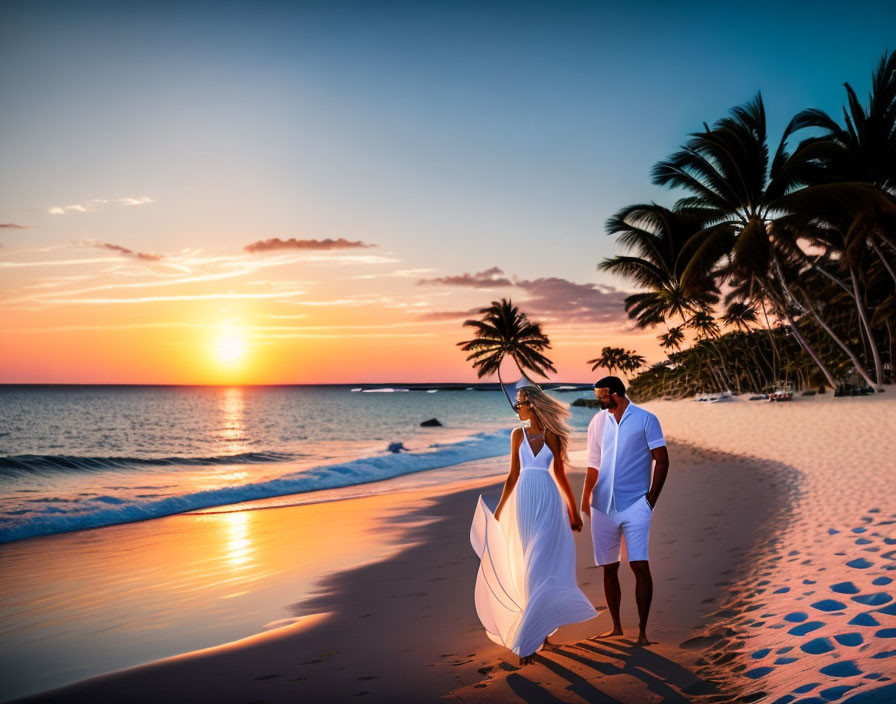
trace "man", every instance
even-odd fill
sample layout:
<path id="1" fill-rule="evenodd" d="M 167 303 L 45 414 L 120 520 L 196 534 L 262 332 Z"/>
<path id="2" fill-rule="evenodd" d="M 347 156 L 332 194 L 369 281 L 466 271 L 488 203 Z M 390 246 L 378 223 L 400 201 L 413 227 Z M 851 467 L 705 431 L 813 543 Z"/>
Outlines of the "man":
<path id="1" fill-rule="evenodd" d="M 602 566 L 605 593 L 614 628 L 598 637 L 622 636 L 623 632 L 620 620 L 621 591 L 618 574 L 621 552 L 621 538 L 624 537 L 630 565 L 636 580 L 636 599 L 639 616 L 638 646 L 649 645 L 646 629 L 653 588 L 648 559 L 648 544 L 652 515 L 668 472 L 669 460 L 666 445 L 659 422 L 654 415 L 632 403 L 626 396 L 625 386 L 618 377 L 608 376 L 594 383 L 595 395 L 602 409 L 593 417 L 588 430 L 588 468 L 581 504 L 581 511 L 590 517 L 595 563 Z"/>

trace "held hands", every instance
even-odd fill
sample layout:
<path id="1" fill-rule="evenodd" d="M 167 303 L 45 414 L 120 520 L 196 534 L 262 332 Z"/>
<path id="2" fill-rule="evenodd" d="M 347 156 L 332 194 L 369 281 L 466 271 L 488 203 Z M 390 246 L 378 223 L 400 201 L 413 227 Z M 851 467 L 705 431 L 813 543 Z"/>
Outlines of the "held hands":
<path id="1" fill-rule="evenodd" d="M 581 516 L 577 510 L 575 514 L 570 516 L 570 524 L 572 531 L 577 532 L 581 532 L 583 525 L 583 521 Z"/>
<path id="2" fill-rule="evenodd" d="M 581 503 L 581 512 L 591 518 L 591 510 L 590 497 L 583 495 Z"/>

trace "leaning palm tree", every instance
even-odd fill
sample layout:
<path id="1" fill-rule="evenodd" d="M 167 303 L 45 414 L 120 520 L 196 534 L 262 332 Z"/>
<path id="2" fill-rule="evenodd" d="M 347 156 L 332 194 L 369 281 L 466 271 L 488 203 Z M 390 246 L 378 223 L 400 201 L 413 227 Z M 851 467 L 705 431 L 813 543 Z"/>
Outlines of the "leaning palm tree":
<path id="1" fill-rule="evenodd" d="M 509 300 L 502 297 L 501 301 L 493 301 L 490 306 L 480 310 L 481 320 L 466 320 L 462 325 L 474 328 L 476 334 L 473 339 L 456 343 L 464 352 L 471 352 L 466 359 L 471 362 L 479 378 L 496 373 L 502 389 L 512 408 L 513 404 L 504 386 L 499 367 L 505 356 L 510 356 L 522 374 L 527 370 L 546 378 L 548 371 L 556 373 L 553 363 L 540 352 L 551 347 L 548 336 L 542 332 L 539 324 L 533 323 Z"/>

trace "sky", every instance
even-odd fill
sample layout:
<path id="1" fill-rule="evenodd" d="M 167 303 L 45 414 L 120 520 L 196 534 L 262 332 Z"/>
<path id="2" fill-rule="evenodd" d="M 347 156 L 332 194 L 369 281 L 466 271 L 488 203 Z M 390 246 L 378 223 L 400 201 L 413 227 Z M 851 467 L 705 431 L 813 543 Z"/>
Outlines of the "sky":
<path id="1" fill-rule="evenodd" d="M 525 2 L 58 3 L 0 1 L 0 383 L 324 383 L 473 381 L 477 376 L 455 343 L 470 337 L 462 323 L 492 301 L 507 296 L 548 334 L 559 381 L 586 381 L 601 346 L 622 346 L 659 361 L 658 330 L 635 330 L 623 309 L 632 284 L 595 269 L 600 260 L 621 252 L 603 226 L 618 209 L 636 202 L 675 203 L 675 194 L 650 184 L 649 170 L 696 131 L 762 91 L 773 136 L 801 109 L 815 106 L 839 116 L 846 80 L 865 96 L 872 69 L 883 53 L 896 48 L 896 6 L 886 3 L 748 3 L 673 3 Z"/>

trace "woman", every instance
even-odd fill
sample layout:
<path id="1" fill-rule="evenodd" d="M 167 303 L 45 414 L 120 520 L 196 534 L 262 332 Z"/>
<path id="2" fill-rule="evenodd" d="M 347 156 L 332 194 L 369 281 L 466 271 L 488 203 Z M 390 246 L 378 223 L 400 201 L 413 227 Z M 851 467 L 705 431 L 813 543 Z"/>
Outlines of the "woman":
<path id="1" fill-rule="evenodd" d="M 499 503 L 493 515 L 480 496 L 471 531 L 471 542 L 481 561 L 475 589 L 475 602 L 478 615 L 490 639 L 509 648 L 520 657 L 521 666 L 530 663 L 534 653 L 548 643 L 547 639 L 560 625 L 585 621 L 598 614 L 577 585 L 573 531 L 581 531 L 582 520 L 563 466 L 567 458 L 568 430 L 564 419 L 570 415 L 568 409 L 535 386 L 524 386 L 518 392 L 515 408 L 525 427 L 514 429 L 511 438 L 511 466 Z M 553 479 L 550 471 L 553 461 Z"/>

